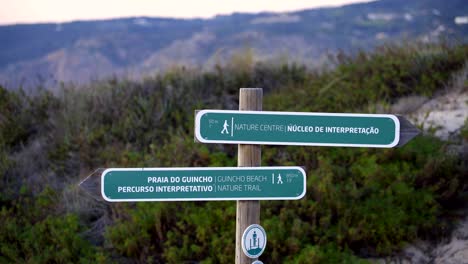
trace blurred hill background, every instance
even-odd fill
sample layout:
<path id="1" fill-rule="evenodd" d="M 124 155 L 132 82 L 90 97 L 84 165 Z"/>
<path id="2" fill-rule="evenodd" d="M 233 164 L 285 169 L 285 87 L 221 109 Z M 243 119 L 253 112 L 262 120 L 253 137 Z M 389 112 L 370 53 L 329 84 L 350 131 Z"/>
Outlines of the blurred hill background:
<path id="1" fill-rule="evenodd" d="M 146 75 L 164 71 L 177 65 L 191 66 L 208 69 L 224 63 L 240 52 L 253 52 L 255 60 L 275 62 L 282 61 L 295 61 L 311 66 L 327 63 L 327 56 L 339 51 L 354 52 L 361 49 L 368 50 L 382 43 L 417 40 L 431 42 L 446 38 L 456 39 L 462 43 L 468 39 L 468 6 L 464 0 L 420 0 L 416 1 L 394 0 L 382 0 L 374 2 L 350 5 L 341 7 L 313 9 L 288 13 L 270 13 L 248 14 L 237 13 L 215 17 L 211 19 L 169 19 L 141 17 L 94 21 L 80 21 L 56 24 L 32 24 L 0 26 L 0 83 L 12 88 L 19 87 L 31 88 L 40 85 L 55 89 L 62 82 L 72 82 L 76 84 L 85 84 L 93 80 L 117 76 L 136 79 Z"/>
<path id="2" fill-rule="evenodd" d="M 307 195 L 298 201 L 261 201 L 261 224 L 268 232 L 268 245 L 261 259 L 264 263 L 456 263 L 466 263 L 468 252 L 468 82 L 467 5 L 462 1 L 417 1 L 383 0 L 370 3 L 281 14 L 236 14 L 204 20 L 134 18 L 54 24 L 1 26 L 0 34 L 0 263 L 234 263 L 236 203 L 231 201 L 195 202 L 109 203 L 79 187 L 81 181 L 101 168 L 120 167 L 211 167 L 237 166 L 236 145 L 194 143 L 194 111 L 198 109 L 238 109 L 238 90 L 242 87 L 262 87 L 264 92 L 263 110 L 273 111 L 361 113 L 386 113 L 404 115 L 423 132 L 402 147 L 387 149 L 328 147 L 262 146 L 262 166 L 302 165 L 307 173 Z"/>

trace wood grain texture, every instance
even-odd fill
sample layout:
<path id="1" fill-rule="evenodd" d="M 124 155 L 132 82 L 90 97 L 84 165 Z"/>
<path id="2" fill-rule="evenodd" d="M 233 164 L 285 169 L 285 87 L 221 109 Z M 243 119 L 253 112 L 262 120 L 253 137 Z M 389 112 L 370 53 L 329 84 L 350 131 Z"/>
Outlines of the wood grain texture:
<path id="1" fill-rule="evenodd" d="M 251 259 L 243 253 L 241 245 L 242 236 L 245 229 L 252 224 L 260 224 L 260 201 L 237 201 L 236 216 L 236 257 L 235 264 L 251 264 L 255 259 Z M 250 110 L 251 111 L 262 111 L 262 104 L 263 90 L 260 88 L 241 88 L 239 96 L 239 110 L 244 111 Z M 261 145 L 238 145 L 238 167 L 248 167 L 261 166 Z"/>

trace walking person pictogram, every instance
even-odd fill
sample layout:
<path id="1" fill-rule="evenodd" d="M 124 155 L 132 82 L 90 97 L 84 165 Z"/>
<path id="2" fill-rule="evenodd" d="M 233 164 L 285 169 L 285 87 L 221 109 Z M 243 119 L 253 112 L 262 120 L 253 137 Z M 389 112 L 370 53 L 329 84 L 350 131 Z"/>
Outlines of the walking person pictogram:
<path id="1" fill-rule="evenodd" d="M 282 179 L 281 174 L 278 174 L 277 180 L 277 184 L 283 184 L 283 183 Z"/>
<path id="2" fill-rule="evenodd" d="M 225 120 L 222 131 L 221 130 L 221 134 L 229 134 L 228 128 L 229 126 L 227 120 Z"/>

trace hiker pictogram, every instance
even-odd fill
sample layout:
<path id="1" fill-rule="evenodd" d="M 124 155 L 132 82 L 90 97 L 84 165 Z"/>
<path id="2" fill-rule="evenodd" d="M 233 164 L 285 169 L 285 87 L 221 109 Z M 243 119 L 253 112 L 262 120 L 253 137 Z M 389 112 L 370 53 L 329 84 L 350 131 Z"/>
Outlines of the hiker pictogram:
<path id="1" fill-rule="evenodd" d="M 229 134 L 228 128 L 229 126 L 227 120 L 224 121 L 223 130 L 222 128 L 221 134 Z"/>

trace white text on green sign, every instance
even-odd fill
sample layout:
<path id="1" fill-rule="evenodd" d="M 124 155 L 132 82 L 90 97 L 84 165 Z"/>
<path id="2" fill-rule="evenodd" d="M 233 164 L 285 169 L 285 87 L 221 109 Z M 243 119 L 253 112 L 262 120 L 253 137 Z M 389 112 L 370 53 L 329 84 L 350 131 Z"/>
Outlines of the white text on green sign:
<path id="1" fill-rule="evenodd" d="M 130 201 L 181 201 L 238 200 L 293 200 L 302 198 L 306 193 L 305 172 L 301 167 L 232 167 L 188 168 L 115 168 L 105 170 L 101 177 L 101 192 L 104 199 L 111 202 Z"/>
<path id="2" fill-rule="evenodd" d="M 196 113 L 195 124 L 195 135 L 197 140 L 204 143 L 245 144 L 278 145 L 332 146 L 363 147 L 375 147 L 388 148 L 396 146 L 399 142 L 400 130 L 400 124 L 398 119 L 395 115 L 372 114 L 313 113 L 287 112 L 247 111 L 213 110 L 203 110 Z"/>

